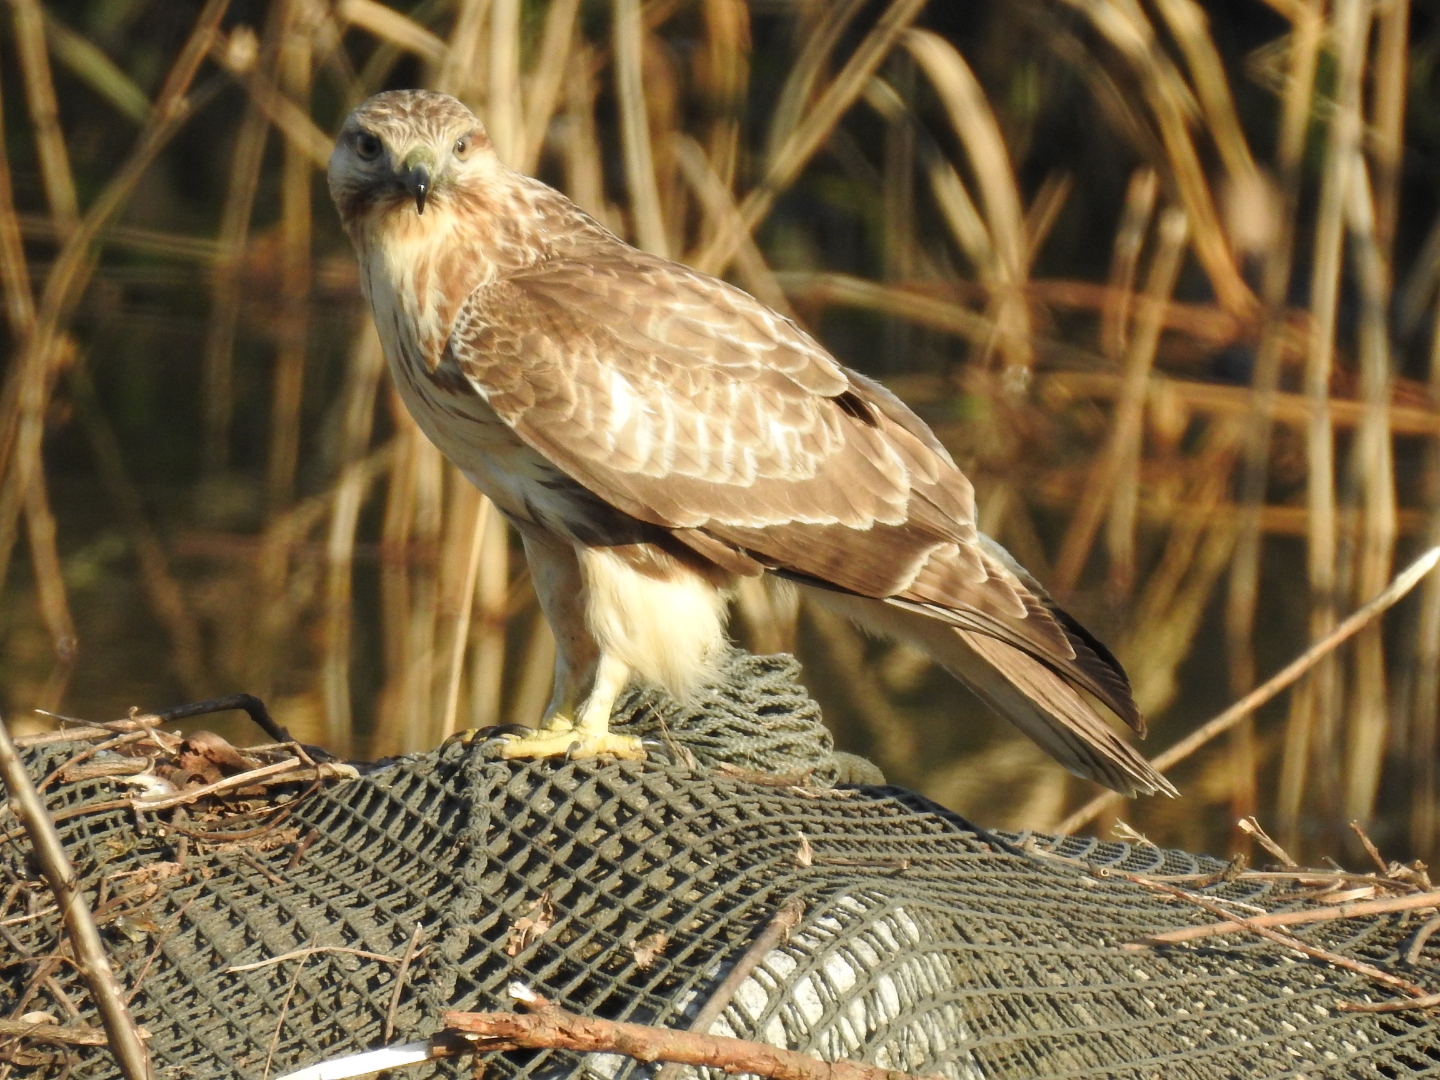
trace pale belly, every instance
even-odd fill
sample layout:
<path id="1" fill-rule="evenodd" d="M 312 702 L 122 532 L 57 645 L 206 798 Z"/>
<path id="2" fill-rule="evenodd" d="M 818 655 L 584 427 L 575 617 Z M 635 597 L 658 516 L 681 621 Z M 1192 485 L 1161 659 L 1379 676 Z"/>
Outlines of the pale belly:
<path id="1" fill-rule="evenodd" d="M 559 470 L 521 440 L 476 392 L 446 392 L 432 384 L 427 373 L 419 372 L 387 347 L 389 366 L 404 403 L 424 435 L 512 521 L 551 525 L 567 517 L 564 497 L 555 489 L 565 481 Z"/>

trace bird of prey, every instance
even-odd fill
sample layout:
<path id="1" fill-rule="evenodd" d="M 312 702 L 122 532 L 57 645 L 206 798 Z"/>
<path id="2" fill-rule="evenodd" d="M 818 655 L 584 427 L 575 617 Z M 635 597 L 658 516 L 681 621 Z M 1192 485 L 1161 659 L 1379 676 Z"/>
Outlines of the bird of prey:
<path id="1" fill-rule="evenodd" d="M 327 170 L 331 194 L 358 257 L 362 286 L 402 398 L 425 435 L 488 497 L 521 534 L 539 600 L 558 642 L 553 696 L 538 731 L 504 744 L 505 757 L 641 755 L 638 739 L 608 730 L 613 702 L 633 676 L 662 686 L 682 699 L 707 682 L 724 652 L 728 595 L 740 577 L 767 574 L 792 581 L 819 602 L 872 630 L 915 643 L 1072 771 L 1127 794 L 1175 791 L 1101 716 L 1097 703 L 1142 730 L 1126 676 L 1110 651 L 1056 605 L 1005 549 L 977 530 L 972 486 L 925 423 L 880 384 L 843 366 L 796 324 L 721 280 L 626 245 L 553 188 L 503 165 L 474 114 L 452 96 L 412 90 L 381 93 L 360 105 L 344 123 Z"/>

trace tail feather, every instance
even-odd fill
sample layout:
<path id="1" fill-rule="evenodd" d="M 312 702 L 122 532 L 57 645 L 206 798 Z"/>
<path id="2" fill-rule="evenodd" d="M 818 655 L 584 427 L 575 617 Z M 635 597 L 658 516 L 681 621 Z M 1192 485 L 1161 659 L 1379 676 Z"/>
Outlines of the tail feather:
<path id="1" fill-rule="evenodd" d="M 1036 659 L 994 638 L 973 631 L 954 630 L 955 646 L 934 658 L 1073 773 L 1127 795 L 1161 793 L 1175 797 L 1179 792 L 1118 734 L 1070 684 Z"/>
<path id="2" fill-rule="evenodd" d="M 1014 646 L 982 632 L 960 628 L 945 619 L 878 600 L 813 585 L 805 590 L 814 600 L 880 635 L 907 640 L 918 646 L 1073 773 L 1127 795 L 1162 793 L 1172 797 L 1179 794 L 1101 715 L 1073 685 L 1044 662 Z"/>

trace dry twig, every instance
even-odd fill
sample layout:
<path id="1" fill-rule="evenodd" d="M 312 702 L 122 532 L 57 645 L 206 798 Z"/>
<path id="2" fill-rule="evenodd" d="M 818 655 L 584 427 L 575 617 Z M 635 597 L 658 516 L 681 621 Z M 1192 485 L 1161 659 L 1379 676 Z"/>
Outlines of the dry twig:
<path id="1" fill-rule="evenodd" d="M 85 1025 L 64 1026 L 51 1023 L 33 1023 L 20 1020 L 0 1020 L 0 1037 L 24 1039 L 71 1045 L 102 1046 L 107 1044 L 107 1035 L 103 1029 Z"/>
<path id="2" fill-rule="evenodd" d="M 1387 875 L 1390 868 L 1374 843 L 1357 820 L 1349 822 L 1349 827 L 1359 839 L 1365 850 L 1375 864 L 1382 875 Z"/>
<path id="3" fill-rule="evenodd" d="M 1124 948 L 1136 949 L 1165 944 L 1170 944 L 1237 932 L 1259 926 L 1287 926 L 1368 916 L 1425 908 L 1440 907 L 1440 891 L 1383 899 L 1340 904 L 1314 909 L 1272 913 L 1245 920 L 1235 920 L 1200 926 L 1195 926 L 1148 936 L 1139 942 L 1128 944 Z"/>
<path id="4" fill-rule="evenodd" d="M 417 922 L 412 938 L 401 961 L 397 972 L 394 990 L 387 1011 L 382 1041 L 388 1042 L 394 1033 L 395 1023 L 401 996 L 411 964 L 415 958 L 424 930 L 423 924 Z"/>
<path id="5" fill-rule="evenodd" d="M 1286 867 L 1291 868 L 1298 868 L 1298 863 L 1290 856 L 1286 850 L 1269 836 L 1253 816 L 1242 819 L 1237 823 L 1237 827 L 1252 838 Z"/>
<path id="6" fill-rule="evenodd" d="M 903 1080 L 908 1075 L 848 1060 L 825 1062 L 797 1052 L 750 1041 L 576 1015 L 560 1008 L 527 988 L 512 984 L 511 994 L 533 1011 L 527 1014 L 446 1012 L 442 1017 L 446 1032 L 471 1042 L 478 1053 L 522 1049 L 565 1049 L 583 1052 L 622 1054 L 643 1062 L 665 1061 L 719 1069 L 729 1074 L 750 1073 L 776 1080 Z"/>
<path id="7" fill-rule="evenodd" d="M 1231 728 L 1297 680 L 1324 658 L 1405 596 L 1440 563 L 1440 545 L 1429 550 L 1393 579 L 1387 588 L 1347 618 L 1328 635 L 1313 645 L 1269 680 L 1151 761 L 1152 767 L 1162 774 L 1205 744 Z M 1092 800 L 1066 818 L 1055 828 L 1056 832 L 1068 834 L 1090 822 L 1107 808 L 1125 797 L 1117 793 L 1107 792 Z"/>
<path id="8" fill-rule="evenodd" d="M 1440 993 L 1435 993 L 1408 1000 L 1399 1000 L 1376 1003 L 1356 1002 L 1340 1002 L 1337 1007 L 1342 1011 L 1349 1012 L 1383 1013 L 1409 1011 L 1440 1006 Z"/>
<path id="9" fill-rule="evenodd" d="M 315 950 L 313 946 L 309 949 L 301 951 L 304 958 L 297 967 L 281 1006 L 277 1020 L 276 1026 L 268 1047 L 262 1074 L 262 1080 L 268 1080 L 274 1055 L 279 1043 L 288 1010 L 309 957 Z"/>
<path id="10" fill-rule="evenodd" d="M 0 771 L 11 803 L 24 826 L 45 879 L 55 897 L 75 953 L 80 973 L 85 979 L 98 1008 L 110 1046 L 126 1080 L 148 1080 L 152 1076 L 147 1053 L 110 964 L 91 913 L 80 890 L 75 871 L 4 722 L 0 718 Z"/>
<path id="11" fill-rule="evenodd" d="M 1237 917 L 1219 903 L 1171 885 L 1134 874 L 1117 875 L 1149 889 L 1186 901 L 1224 920 L 1284 947 L 1340 968 L 1359 974 L 1418 999 L 1430 996 L 1425 990 L 1414 983 L 1367 963 L 1310 944 L 1296 937 L 1275 930 L 1258 919 Z M 1406 1007 L 1417 1007 L 1412 1001 Z"/>
<path id="12" fill-rule="evenodd" d="M 705 1034 L 729 1004 L 743 983 L 770 952 L 783 942 L 800 922 L 805 910 L 804 901 L 797 896 L 785 902 L 745 951 L 727 976 L 697 1013 L 687 1029 L 691 1032 Z M 674 1080 L 680 1071 L 677 1063 L 664 1065 L 656 1074 L 654 1080 Z"/>
<path id="13" fill-rule="evenodd" d="M 1412 966 L 1418 964 L 1424 949 L 1430 938 L 1440 927 L 1440 914 L 1429 920 L 1418 929 L 1412 937 L 1404 955 L 1405 962 Z"/>
<path id="14" fill-rule="evenodd" d="M 394 964 L 402 963 L 404 959 L 345 946 L 311 946 L 248 964 L 232 966 L 225 969 L 226 973 L 237 973 L 255 970 L 296 959 L 307 959 L 314 955 L 325 953 L 339 953 L 356 956 L 363 959 Z"/>

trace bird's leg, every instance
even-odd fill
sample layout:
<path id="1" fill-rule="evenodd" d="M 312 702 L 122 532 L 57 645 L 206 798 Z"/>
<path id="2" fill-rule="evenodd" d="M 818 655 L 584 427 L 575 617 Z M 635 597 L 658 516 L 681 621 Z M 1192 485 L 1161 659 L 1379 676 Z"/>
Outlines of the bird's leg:
<path id="1" fill-rule="evenodd" d="M 572 758 L 591 758 L 606 756 L 637 760 L 646 757 L 638 737 L 613 733 L 609 729 L 609 720 L 616 700 L 629 680 L 629 669 L 624 663 L 603 654 L 594 666 L 588 694 L 583 701 L 576 701 L 572 695 L 577 680 L 572 680 L 562 696 L 562 673 L 557 669 L 557 691 L 541 727 L 532 735 L 507 737 L 501 748 L 503 758 L 538 758 L 566 755 Z"/>
<path id="2" fill-rule="evenodd" d="M 609 732 L 609 719 L 615 701 L 629 680 L 629 667 L 612 656 L 605 655 L 586 625 L 584 584 L 573 547 L 525 534 L 525 547 L 542 610 L 556 637 L 555 689 L 540 726 L 533 734 L 507 737 L 500 750 L 504 758 L 538 758 L 568 755 L 573 758 L 608 756 L 642 760 L 645 755 L 638 738 Z"/>
<path id="3" fill-rule="evenodd" d="M 594 667 L 588 695 L 581 701 L 561 699 L 557 674 L 557 694 L 541 726 L 533 735 L 508 737 L 500 750 L 504 758 L 536 758 L 565 755 L 574 758 L 592 758 L 604 756 L 638 760 L 646 756 L 637 737 L 613 733 L 609 729 L 609 719 L 616 700 L 628 681 L 629 669 L 623 662 L 602 655 Z"/>

